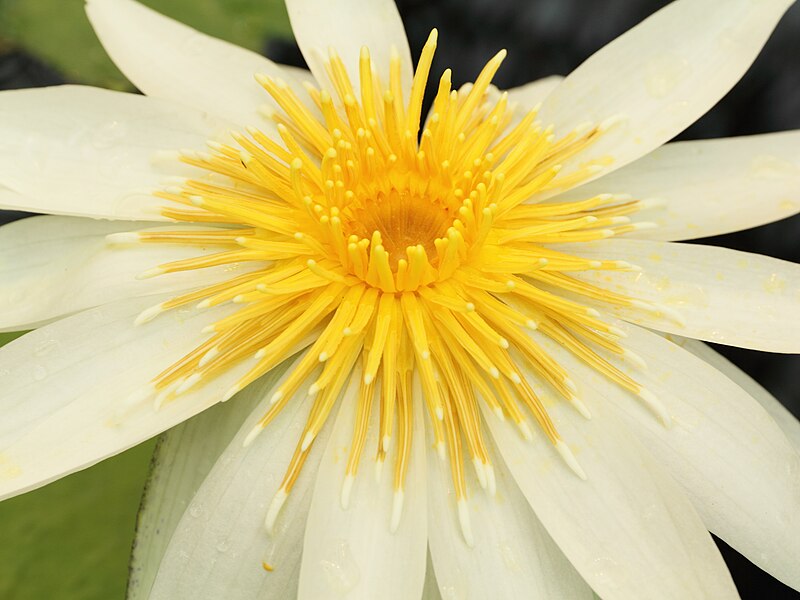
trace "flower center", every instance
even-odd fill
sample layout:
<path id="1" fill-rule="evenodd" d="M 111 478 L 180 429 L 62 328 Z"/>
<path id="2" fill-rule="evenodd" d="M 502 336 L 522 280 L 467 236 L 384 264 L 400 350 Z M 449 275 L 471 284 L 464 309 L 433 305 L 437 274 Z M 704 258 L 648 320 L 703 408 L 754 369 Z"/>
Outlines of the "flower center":
<path id="1" fill-rule="evenodd" d="M 399 261 L 405 261 L 407 269 L 408 260 L 421 247 L 427 256 L 436 256 L 436 243 L 441 244 L 446 238 L 448 230 L 453 224 L 454 207 L 437 198 L 406 190 L 399 191 L 392 188 L 385 192 L 378 192 L 375 198 L 355 205 L 345 226 L 345 232 L 350 233 L 350 243 L 357 243 L 363 240 L 370 241 L 371 245 L 382 247 L 388 256 L 388 263 L 393 273 L 397 274 Z"/>
<path id="2" fill-rule="evenodd" d="M 333 92 L 307 87 L 311 101 L 304 104 L 284 82 L 256 77 L 280 109 L 270 111 L 274 134 L 252 127 L 228 144 L 210 143 L 211 153 L 187 152 L 182 157 L 203 175 L 156 194 L 166 201 L 162 215 L 193 228 L 110 235 L 110 242 L 176 243 L 220 248 L 220 252 L 162 265 L 142 276 L 238 264 L 239 275 L 173 298 L 144 312 L 136 322 L 146 322 L 166 310 L 197 302 L 201 309 L 232 302 L 241 308 L 208 328 L 205 342 L 161 373 L 134 400 L 154 398 L 156 407 L 246 361 L 251 366 L 222 400 L 227 399 L 299 351 L 304 352 L 274 391 L 269 409 L 246 440 L 249 444 L 304 387 L 314 404 L 267 521 L 272 526 L 310 450 L 337 401 L 357 403 L 341 501 L 345 507 L 362 458 L 373 405 L 378 406 L 378 445 L 373 456 L 378 469 L 393 454 L 395 499 L 391 528 L 399 526 L 413 431 L 412 402 L 424 402 L 438 455 L 449 462 L 465 540 L 471 540 L 465 467 L 471 464 L 482 487 L 493 494 L 494 477 L 480 409 L 514 423 L 523 437 L 532 438 L 531 417 L 570 469 L 583 478 L 583 471 L 560 436 L 531 382 L 546 387 L 589 417 L 568 372 L 529 333 L 546 336 L 646 403 L 665 421 L 668 417 L 657 399 L 609 359 L 642 362 L 619 344 L 623 333 L 608 323 L 594 306 L 633 306 L 661 314 L 663 309 L 593 286 L 572 275 L 583 270 L 632 270 L 630 263 L 582 258 L 552 244 L 596 241 L 636 229 L 626 216 L 639 209 L 639 201 L 607 194 L 566 202 L 547 200 L 559 190 L 574 186 L 595 173 L 599 165 L 589 163 L 561 176 L 561 164 L 601 135 L 609 123 L 585 127 L 558 139 L 536 120 L 536 109 L 521 116 L 489 85 L 505 54 L 493 57 L 469 89 L 452 90 L 449 70 L 442 75 L 429 119 L 422 127 L 421 106 L 436 43 L 435 30 L 423 50 L 407 103 L 403 100 L 399 58 L 391 59 L 389 82 L 380 82 L 365 48 L 359 62 L 359 89 L 354 87 L 340 58 L 332 53 L 326 65 Z"/>

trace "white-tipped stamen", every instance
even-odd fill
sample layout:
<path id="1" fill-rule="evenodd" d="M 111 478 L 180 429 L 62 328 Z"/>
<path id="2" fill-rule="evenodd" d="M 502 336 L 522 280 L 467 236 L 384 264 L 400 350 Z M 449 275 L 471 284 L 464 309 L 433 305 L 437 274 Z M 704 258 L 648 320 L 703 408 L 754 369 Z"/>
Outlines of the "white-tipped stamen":
<path id="1" fill-rule="evenodd" d="M 184 393 L 190 389 L 199 382 L 202 378 L 202 373 L 195 372 L 184 380 L 181 385 L 176 388 L 175 393 L 176 395 L 180 395 Z"/>
<path id="2" fill-rule="evenodd" d="M 263 431 L 264 427 L 259 423 L 248 433 L 243 442 L 243 447 L 249 447 L 253 442 L 260 434 Z"/>
<path id="3" fill-rule="evenodd" d="M 486 468 L 488 484 L 488 491 L 490 496 L 493 497 L 496 495 L 496 477 L 494 469 L 490 463 L 485 465 Z"/>
<path id="4" fill-rule="evenodd" d="M 579 414 L 581 414 L 585 419 L 590 420 L 592 416 L 591 412 L 582 400 L 581 400 L 576 396 L 569 396 L 569 401 Z"/>
<path id="5" fill-rule="evenodd" d="M 557 440 L 555 443 L 555 448 L 566 464 L 580 479 L 585 480 L 587 479 L 587 475 L 577 460 L 570 448 L 561 440 Z"/>
<path id="6" fill-rule="evenodd" d="M 440 459 L 440 460 L 445 461 L 447 457 L 447 452 L 445 442 L 441 441 L 436 444 L 437 453 Z"/>
<path id="7" fill-rule="evenodd" d="M 136 280 L 143 280 L 155 277 L 164 274 L 166 271 L 159 267 L 154 267 L 136 275 Z"/>
<path id="8" fill-rule="evenodd" d="M 643 371 L 647 371 L 648 369 L 647 363 L 637 354 L 633 352 L 626 348 L 622 348 L 622 356 L 625 361 L 630 363 L 639 369 Z"/>
<path id="9" fill-rule="evenodd" d="M 672 423 L 672 419 L 667 408 L 661 400 L 654 394 L 645 388 L 641 388 L 638 393 L 639 398 L 644 402 L 659 419 L 665 427 L 670 427 Z"/>
<path id="10" fill-rule="evenodd" d="M 485 490 L 488 484 L 484 464 L 478 457 L 474 457 L 472 461 L 473 465 L 480 487 Z"/>
<path id="11" fill-rule="evenodd" d="M 466 499 L 463 498 L 458 500 L 457 505 L 458 519 L 464 540 L 468 547 L 474 547 L 474 539 L 472 531 L 471 522 L 468 505 Z"/>
<path id="12" fill-rule="evenodd" d="M 403 511 L 404 497 L 404 493 L 402 489 L 396 489 L 393 496 L 392 509 L 390 523 L 390 532 L 395 534 L 398 529 Z"/>
<path id="13" fill-rule="evenodd" d="M 349 508 L 353 484 L 354 484 L 354 477 L 352 474 L 348 473 L 345 477 L 342 487 L 340 500 L 341 502 L 341 506 L 345 511 Z"/>
<path id="14" fill-rule="evenodd" d="M 316 433 L 312 431 L 307 432 L 302 441 L 301 447 L 301 451 L 304 452 L 312 445 L 316 436 Z"/>
<path id="15" fill-rule="evenodd" d="M 108 245 L 125 245 L 138 244 L 141 240 L 139 232 L 120 232 L 106 235 L 105 240 Z"/>
<path id="16" fill-rule="evenodd" d="M 523 438 L 527 441 L 533 441 L 533 434 L 527 422 L 521 420 L 517 425 Z"/>
<path id="17" fill-rule="evenodd" d="M 220 354 L 220 350 L 217 346 L 213 347 L 207 352 L 202 356 L 198 364 L 201 368 L 205 366 Z"/>
<path id="18" fill-rule="evenodd" d="M 270 504 L 265 520 L 265 527 L 268 534 L 273 535 L 274 533 L 274 527 L 280 512 L 288 497 L 287 492 L 282 488 L 277 491 Z"/>

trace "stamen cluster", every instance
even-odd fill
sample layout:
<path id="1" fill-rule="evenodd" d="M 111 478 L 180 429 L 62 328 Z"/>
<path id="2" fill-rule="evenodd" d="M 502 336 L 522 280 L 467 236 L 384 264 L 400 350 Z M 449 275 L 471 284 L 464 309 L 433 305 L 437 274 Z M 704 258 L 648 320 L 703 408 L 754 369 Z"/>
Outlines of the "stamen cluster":
<path id="1" fill-rule="evenodd" d="M 331 92 L 307 86 L 310 102 L 303 102 L 286 82 L 257 77 L 278 108 L 266 110 L 275 132 L 254 128 L 233 135 L 236 144 L 210 143 L 210 153 L 184 151 L 183 161 L 200 169 L 204 175 L 157 194 L 167 202 L 162 214 L 176 221 L 209 225 L 204 229 L 142 232 L 134 236 L 140 242 L 219 246 L 220 252 L 162 265 L 145 276 L 230 264 L 247 265 L 238 276 L 172 299 L 143 313 L 139 321 L 151 320 L 160 312 L 191 303 L 206 307 L 232 302 L 242 308 L 210 326 L 205 343 L 155 377 L 148 392 L 159 406 L 247 359 L 254 364 L 226 395 L 225 400 L 301 350 L 305 352 L 273 393 L 270 408 L 248 439 L 248 444 L 308 383 L 314 405 L 267 522 L 271 527 L 316 438 L 351 378 L 357 378 L 358 395 L 341 400 L 358 403 L 342 501 L 346 506 L 364 449 L 371 412 L 379 409 L 379 445 L 374 451 L 378 469 L 394 450 L 395 505 L 391 527 L 399 526 L 413 430 L 412 402 L 424 400 L 439 453 L 449 460 L 465 539 L 471 540 L 464 465 L 471 462 L 480 485 L 493 493 L 494 476 L 482 426 L 481 403 L 500 419 L 510 419 L 527 439 L 534 435 L 528 423 L 531 415 L 566 463 L 581 477 L 585 474 L 560 436 L 529 380 L 534 376 L 589 417 L 566 370 L 529 334 L 533 329 L 555 341 L 666 416 L 657 399 L 612 364 L 604 355 L 642 362 L 618 343 L 623 333 L 606 322 L 590 304 L 653 307 L 588 284 L 570 275 L 575 271 L 635 269 L 625 262 L 590 260 L 560 251 L 552 244 L 594 241 L 633 230 L 627 216 L 640 208 L 637 201 L 607 194 L 570 202 L 547 201 L 555 192 L 589 178 L 599 166 L 588 164 L 566 176 L 559 176 L 561 164 L 603 134 L 604 126 L 589 125 L 558 139 L 537 121 L 536 109 L 522 116 L 490 84 L 505 55 L 503 51 L 490 60 L 473 85 L 453 91 L 450 70 L 443 73 L 427 123 L 421 124 L 423 97 L 438 37 L 433 31 L 423 51 L 406 104 L 401 86 L 399 58 L 391 58 L 389 82 L 379 80 L 366 48 L 361 53 L 357 86 L 352 83 L 340 58 L 332 52 L 327 63 Z M 113 239 L 130 242 L 130 233 Z"/>

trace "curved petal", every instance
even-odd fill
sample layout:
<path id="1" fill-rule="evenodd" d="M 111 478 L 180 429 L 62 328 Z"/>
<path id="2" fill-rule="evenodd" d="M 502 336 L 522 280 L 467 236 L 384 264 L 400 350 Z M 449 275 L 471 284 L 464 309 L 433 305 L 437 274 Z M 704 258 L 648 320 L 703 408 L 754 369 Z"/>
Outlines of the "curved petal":
<path id="1" fill-rule="evenodd" d="M 584 394 L 613 407 L 641 439 L 650 452 L 683 486 L 707 528 L 755 563 L 789 585 L 800 588 L 800 484 L 800 457 L 765 410 L 741 388 L 707 363 L 659 335 L 629 324 L 616 322 L 628 334 L 623 345 L 647 362 L 648 370 L 642 371 L 621 364 L 617 365 L 658 398 L 670 415 L 672 422 L 668 428 L 632 396 L 590 369 L 563 355 L 557 357 L 569 370 Z"/>
<path id="2" fill-rule="evenodd" d="M 148 269 L 164 263 L 219 252 L 219 247 L 170 244 L 145 244 L 113 245 L 106 241 L 107 234 L 126 231 L 159 230 L 150 224 L 121 221 L 96 221 L 74 217 L 42 216 L 16 221 L 0 228 L 0 330 L 24 330 L 61 316 L 122 299 L 187 290 L 212 284 L 231 277 L 230 265 L 177 273 L 141 280 L 135 277 Z M 234 268 L 244 273 L 253 266 L 238 264 Z M 187 228 L 172 226 L 170 230 Z"/>
<path id="3" fill-rule="evenodd" d="M 558 548 L 537 519 L 497 452 L 493 450 L 492 457 L 496 480 L 496 493 L 493 497 L 479 487 L 472 471 L 468 471 L 469 498 L 467 502 L 474 544 L 470 548 L 465 542 L 459 521 L 449 462 L 443 460 L 434 452 L 427 452 L 429 543 L 437 580 L 444 596 L 467 599 L 500 598 L 548 599 L 552 598 L 593 599 L 593 593 Z M 434 445 L 433 436 L 429 435 L 429 448 Z"/>
<path id="4" fill-rule="evenodd" d="M 741 77 L 754 60 L 780 18 L 794 0 L 675 0 L 600 50 L 570 74 L 545 101 L 539 115 L 542 123 L 555 125 L 555 135 L 564 135 L 588 121 L 599 125 L 607 119 L 622 119 L 585 150 L 566 162 L 562 176 L 592 160 L 598 159 L 603 167 L 595 176 L 623 166 L 666 142 L 691 124 L 714 105 Z"/>
<path id="5" fill-rule="evenodd" d="M 21 194 L 0 185 L 0 210 L 19 211 L 23 211 L 25 206 L 32 204 L 32 201 Z"/>
<path id="6" fill-rule="evenodd" d="M 800 305 L 800 265 L 759 255 L 715 247 L 641 240 L 611 239 L 598 242 L 558 246 L 564 250 L 582 256 L 627 261 L 641 267 L 642 271 L 584 271 L 575 275 L 580 279 L 639 300 L 651 302 L 676 313 L 671 316 L 633 307 L 610 307 L 607 311 L 631 322 L 663 331 L 723 344 L 775 352 L 793 353 L 800 351 L 800 321 L 797 316 Z"/>
<path id="7" fill-rule="evenodd" d="M 350 386 L 344 393 L 322 461 L 314 489 L 304 542 L 298 599 L 303 600 L 343 597 L 368 600 L 375 598 L 402 600 L 420 597 L 423 589 L 427 556 L 425 438 L 419 393 L 414 394 L 412 446 L 404 489 L 405 498 L 398 528 L 394 533 L 390 530 L 395 492 L 393 472 L 397 443 L 391 451 L 379 482 L 370 457 L 378 442 L 378 410 L 373 410 L 360 467 L 354 480 L 348 509 L 343 508 L 341 497 L 356 418 L 356 401 L 361 374 L 358 368 L 352 376 Z M 421 392 L 417 383 L 414 391 Z"/>
<path id="8" fill-rule="evenodd" d="M 762 406 L 783 432 L 798 454 L 800 454 L 800 422 L 783 404 L 752 378 L 706 344 L 695 340 L 678 336 L 667 336 L 667 338 L 700 358 L 722 373 L 745 391 Z"/>
<path id="9" fill-rule="evenodd" d="M 549 391 L 540 388 L 536 379 L 528 379 L 544 400 L 559 432 L 572 449 L 589 478 L 584 482 L 564 465 L 545 436 L 537 435 L 527 443 L 508 421 L 502 422 L 483 405 L 484 414 L 494 438 L 511 473 L 539 519 L 562 551 L 585 580 L 599 596 L 608 599 L 738 598 L 736 589 L 717 549 L 687 497 L 615 415 L 596 398 L 584 398 L 594 417 L 590 420 L 584 419 L 562 401 L 549 401 Z"/>
<path id="10" fill-rule="evenodd" d="M 168 99 L 223 118 L 240 126 L 259 125 L 266 122 L 257 109 L 270 101 L 270 97 L 256 81 L 254 76 L 261 73 L 287 81 L 299 92 L 304 92 L 301 84 L 295 80 L 291 72 L 256 53 L 227 42 L 208 36 L 169 18 L 132 0 L 88 0 L 86 7 L 87 15 L 107 53 L 131 82 L 147 95 Z"/>
<path id="11" fill-rule="evenodd" d="M 150 298 L 123 301 L 82 312 L 27 334 L 0 349 L 0 407 L 3 417 L 0 427 L 0 499 L 28 491 L 122 451 L 187 419 L 216 403 L 248 366 L 246 362 L 156 411 L 148 400 L 133 404 L 125 401 L 135 392 L 141 391 L 152 377 L 191 350 L 203 340 L 202 328 L 231 313 L 231 306 L 201 311 L 191 310 L 169 311 L 154 321 L 137 327 L 132 324 L 137 314 L 153 302 Z"/>
<path id="12" fill-rule="evenodd" d="M 277 492 L 290 462 L 312 404 L 306 386 L 253 443 L 245 447 L 243 441 L 269 407 L 269 391 L 276 383 L 276 377 L 268 376 L 242 392 L 258 400 L 256 407 L 241 423 L 239 431 L 221 455 L 183 513 L 160 565 L 150 599 L 192 598 L 214 600 L 220 598 L 244 600 L 254 598 L 279 600 L 296 597 L 302 543 L 313 485 L 328 432 L 324 430 L 320 434 L 322 444 L 312 450 L 279 517 L 278 525 L 270 535 L 264 525 L 268 504 Z"/>
<path id="13" fill-rule="evenodd" d="M 270 372 L 261 380 L 238 393 L 232 401 L 217 405 L 166 432 L 160 437 L 154 454 L 139 513 L 137 517 L 136 535 L 132 551 L 126 600 L 145 600 L 149 597 L 168 544 L 190 502 L 220 456 L 242 426 L 243 421 L 263 398 L 263 389 L 270 386 L 285 371 L 286 363 Z"/>
<path id="14" fill-rule="evenodd" d="M 0 184 L 29 199 L 29 203 L 12 206 L 18 210 L 114 219 L 145 220 L 164 220 L 158 210 L 165 202 L 150 195 L 153 190 L 164 186 L 168 178 L 194 172 L 177 160 L 174 151 L 186 148 L 204 150 L 208 139 L 224 140 L 230 125 L 183 106 L 137 95 L 79 86 L 56 87 L 8 91 L 0 93 Z"/>
<path id="15" fill-rule="evenodd" d="M 332 47 L 341 58 L 357 93 L 361 89 L 358 76 L 359 58 L 362 46 L 368 47 L 374 68 L 384 84 L 388 86 L 390 59 L 393 49 L 397 52 L 401 62 L 401 79 L 405 96 L 409 93 L 413 72 L 413 65 L 406 35 L 398 10 L 393 0 L 338 0 L 334 3 L 327 0 L 287 0 L 286 5 L 296 40 L 310 69 L 320 84 L 332 89 L 324 64 Z"/>
<path id="16" fill-rule="evenodd" d="M 800 211 L 800 130 L 779 133 L 722 139 L 672 143 L 664 146 L 620 170 L 559 196 L 558 201 L 592 197 L 603 193 L 628 194 L 634 198 L 650 201 L 653 206 L 636 213 L 635 220 L 654 222 L 659 227 L 631 232 L 630 237 L 659 240 L 679 240 L 705 237 L 747 229 L 792 216 Z"/>

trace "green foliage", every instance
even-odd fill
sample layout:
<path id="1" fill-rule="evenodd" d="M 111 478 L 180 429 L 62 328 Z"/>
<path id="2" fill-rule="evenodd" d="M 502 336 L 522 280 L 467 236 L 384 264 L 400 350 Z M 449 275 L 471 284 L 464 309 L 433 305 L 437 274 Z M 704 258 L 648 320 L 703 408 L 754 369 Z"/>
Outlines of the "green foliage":
<path id="1" fill-rule="evenodd" d="M 124 597 L 126 585 L 129 557 L 140 499 L 155 441 L 150 441 L 118 456 L 32 492 L 0 503 L 0 532 L 3 542 L 0 546 L 0 597 L 21 600 L 39 600 L 45 598 L 64 600 L 105 600 Z"/>
<path id="2" fill-rule="evenodd" d="M 17 45 L 58 69 L 69 81 L 117 89 L 129 89 L 130 85 L 107 57 L 93 32 L 84 12 L 84 0 L 1 0 L 0 5 L 0 39 L 7 44 Z M 256 51 L 262 50 L 265 41 L 271 37 L 292 37 L 283 0 L 143 0 L 143 3 L 204 32 Z"/>

